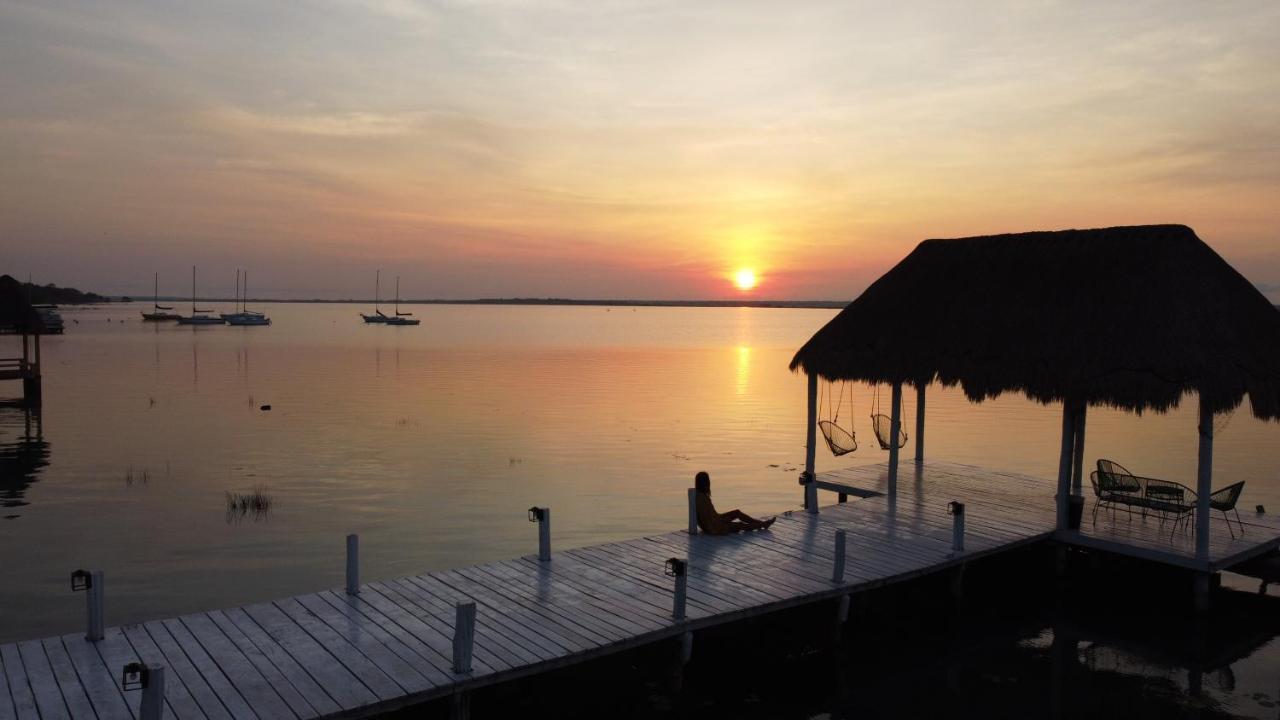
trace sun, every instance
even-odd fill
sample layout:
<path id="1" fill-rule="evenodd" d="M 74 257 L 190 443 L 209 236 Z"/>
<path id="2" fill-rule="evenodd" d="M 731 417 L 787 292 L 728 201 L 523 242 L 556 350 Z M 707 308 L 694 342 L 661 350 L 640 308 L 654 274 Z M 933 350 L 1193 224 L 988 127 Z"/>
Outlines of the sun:
<path id="1" fill-rule="evenodd" d="M 741 290 L 749 290 L 755 287 L 758 283 L 758 279 L 754 270 L 748 268 L 744 268 L 736 271 L 733 277 L 734 284 Z"/>

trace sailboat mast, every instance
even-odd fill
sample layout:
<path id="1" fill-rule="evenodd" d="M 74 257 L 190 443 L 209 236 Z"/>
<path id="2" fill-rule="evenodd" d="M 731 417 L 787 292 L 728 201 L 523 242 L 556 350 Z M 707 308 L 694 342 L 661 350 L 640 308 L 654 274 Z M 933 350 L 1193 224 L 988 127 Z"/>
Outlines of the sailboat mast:
<path id="1" fill-rule="evenodd" d="M 233 304 L 236 311 L 239 312 L 240 304 L 240 269 L 236 269 L 236 284 L 235 295 Z"/>
<path id="2" fill-rule="evenodd" d="M 193 264 L 192 273 L 192 312 L 193 318 L 196 314 L 196 266 Z"/>
<path id="3" fill-rule="evenodd" d="M 242 312 L 247 312 L 247 270 L 245 270 L 244 274 L 242 298 Z"/>
<path id="4" fill-rule="evenodd" d="M 158 306 L 158 271 L 154 275 L 154 286 L 153 301 L 153 305 Z"/>
<path id="5" fill-rule="evenodd" d="M 379 310 L 380 292 L 380 269 L 376 271 L 375 288 L 375 314 L 378 314 Z"/>
<path id="6" fill-rule="evenodd" d="M 396 278 L 395 305 L 396 316 L 399 316 L 399 281 L 400 279 L 398 275 Z"/>

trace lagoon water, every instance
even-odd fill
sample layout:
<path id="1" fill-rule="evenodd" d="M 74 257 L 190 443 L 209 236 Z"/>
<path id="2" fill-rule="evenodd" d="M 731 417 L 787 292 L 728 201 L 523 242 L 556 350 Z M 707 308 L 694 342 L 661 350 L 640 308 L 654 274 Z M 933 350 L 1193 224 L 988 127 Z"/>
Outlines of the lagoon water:
<path id="1" fill-rule="evenodd" d="M 525 509 L 535 504 L 553 507 L 554 544 L 563 548 L 681 528 L 686 490 L 698 469 L 711 472 L 719 505 L 767 514 L 798 508 L 803 445 L 804 379 L 786 369 L 792 352 L 836 311 L 795 309 L 487 306 L 415 306 L 421 327 L 365 326 L 356 313 L 366 307 L 341 304 L 270 304 L 273 326 L 196 328 L 140 322 L 140 303 L 65 309 L 66 335 L 44 338 L 45 402 L 40 414 L 0 408 L 0 642 L 80 630 L 84 599 L 68 591 L 69 572 L 82 566 L 106 570 L 111 624 L 265 600 L 342 584 L 344 535 L 361 533 L 363 578 L 371 580 L 527 554 L 537 546 Z M 1036 474 L 1051 496 L 1057 461 L 1061 409 L 1010 396 L 974 406 L 956 389 L 934 388 L 928 398 L 928 456 Z M 1089 415 L 1086 458 L 1112 457 L 1139 473 L 1194 484 L 1196 453 L 1194 398 L 1178 412 L 1142 416 L 1096 408 Z M 1219 422 L 1215 486 L 1247 480 L 1242 506 L 1280 508 L 1280 425 L 1256 422 L 1245 408 Z M 884 461 L 867 424 L 875 393 L 861 385 L 841 417 L 851 419 L 863 448 L 841 459 L 819 452 L 819 469 Z M 266 515 L 228 516 L 225 494 L 256 490 L 271 496 Z M 1252 669 L 1270 677 L 1272 700 L 1279 649 L 1274 641 L 1254 654 Z M 1242 695 L 1231 711 L 1275 716 Z M 13 338 L 0 338 L 0 356 L 12 354 Z M 913 394 L 904 408 L 912 432 Z M 21 392 L 10 382 L 0 394 Z"/>

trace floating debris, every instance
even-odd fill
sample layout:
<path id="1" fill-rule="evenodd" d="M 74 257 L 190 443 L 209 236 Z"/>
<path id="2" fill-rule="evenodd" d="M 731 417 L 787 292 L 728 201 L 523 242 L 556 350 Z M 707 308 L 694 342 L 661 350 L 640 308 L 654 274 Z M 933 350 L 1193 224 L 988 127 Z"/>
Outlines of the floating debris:
<path id="1" fill-rule="evenodd" d="M 260 410 L 263 411 L 270 411 L 273 407 L 269 404 L 265 404 L 260 406 Z"/>

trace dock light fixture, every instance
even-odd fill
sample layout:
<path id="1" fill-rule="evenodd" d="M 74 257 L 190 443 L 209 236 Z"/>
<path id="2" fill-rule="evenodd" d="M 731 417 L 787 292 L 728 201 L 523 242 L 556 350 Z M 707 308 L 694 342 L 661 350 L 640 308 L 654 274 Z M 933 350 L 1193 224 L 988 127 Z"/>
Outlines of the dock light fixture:
<path id="1" fill-rule="evenodd" d="M 1260 504 L 1259 503 L 1256 507 L 1256 513 L 1260 515 L 1265 514 L 1265 510 L 1264 505 Z"/>
<path id="2" fill-rule="evenodd" d="M 123 667 L 121 689 L 127 691 L 147 688 L 149 677 L 149 668 L 141 662 L 133 662 L 127 664 Z"/>
<path id="3" fill-rule="evenodd" d="M 143 690 L 138 715 L 139 720 L 160 720 L 163 716 L 165 689 L 165 667 L 158 665 L 149 665 L 139 662 L 132 662 L 125 665 L 122 672 L 122 691 Z"/>
<path id="4" fill-rule="evenodd" d="M 529 522 L 541 522 L 545 520 L 547 509 L 534 506 L 528 509 L 528 518 Z"/>
<path id="5" fill-rule="evenodd" d="M 671 558 L 666 561 L 665 568 L 665 575 L 672 577 L 684 577 L 687 573 L 687 560 L 676 558 Z"/>
<path id="6" fill-rule="evenodd" d="M 92 574 L 88 570 L 78 569 L 71 574 L 71 589 L 73 592 L 86 591 L 93 587 Z"/>

